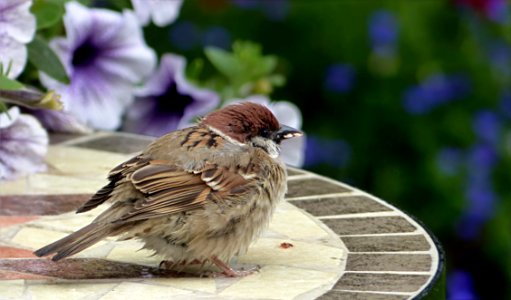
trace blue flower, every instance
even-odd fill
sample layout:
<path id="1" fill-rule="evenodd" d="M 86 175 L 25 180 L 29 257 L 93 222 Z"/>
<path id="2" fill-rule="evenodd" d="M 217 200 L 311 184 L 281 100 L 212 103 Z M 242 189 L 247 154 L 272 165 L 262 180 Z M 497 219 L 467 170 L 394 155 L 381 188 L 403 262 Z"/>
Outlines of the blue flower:
<path id="1" fill-rule="evenodd" d="M 273 0 L 271 1 L 262 1 L 261 3 L 263 11 L 267 17 L 269 19 L 273 21 L 282 21 L 286 17 L 288 13 L 290 8 L 290 4 L 288 0 Z"/>
<path id="2" fill-rule="evenodd" d="M 495 112 L 487 110 L 483 110 L 476 113 L 474 117 L 473 124 L 473 129 L 476 135 L 481 141 L 495 145 L 499 141 L 500 137 L 502 124 L 500 118 Z"/>
<path id="3" fill-rule="evenodd" d="M 47 151 L 48 141 L 48 137 L 47 133 L 36 119 L 30 115 L 20 114 L 19 107 L 11 107 L 7 113 L 0 113 L 0 181 L 14 179 L 28 174 L 46 170 L 46 165 L 44 162 L 44 157 Z"/>
<path id="4" fill-rule="evenodd" d="M 493 21 L 502 23 L 506 21 L 509 17 L 509 3 L 505 0 L 487 0 L 487 5 L 486 9 L 488 17 Z"/>
<path id="5" fill-rule="evenodd" d="M 453 175 L 457 173 L 460 169 L 463 161 L 463 154 L 461 150 L 456 148 L 452 148 L 448 147 L 449 148 L 444 148 L 440 150 L 437 156 L 437 164 L 440 171 L 447 175 Z"/>
<path id="6" fill-rule="evenodd" d="M 199 45 L 201 37 L 201 34 L 199 30 L 196 25 L 190 22 L 179 22 L 173 25 L 170 31 L 170 40 L 174 46 L 181 50 L 189 50 Z"/>
<path id="7" fill-rule="evenodd" d="M 466 182 L 466 191 L 465 191 L 467 203 L 464 211 L 458 225 L 458 234 L 463 238 L 468 240 L 476 238 L 480 233 L 482 226 L 494 215 L 496 205 L 498 201 L 498 197 L 495 192 L 492 185 L 492 175 L 493 169 L 497 162 L 498 158 L 496 151 L 491 145 L 483 143 L 474 145 L 469 151 L 467 161 L 467 168 L 468 176 Z"/>
<path id="8" fill-rule="evenodd" d="M 467 205 L 463 213 L 457 229 L 458 235 L 465 240 L 472 240 L 478 237 L 483 226 L 495 213 L 496 203 L 498 202 L 498 198 L 491 186 L 491 182 L 472 182 L 469 180 L 469 185 L 467 191 L 466 190 Z"/>
<path id="9" fill-rule="evenodd" d="M 434 74 L 427 78 L 417 86 L 412 86 L 405 91 L 403 97 L 403 106 L 410 114 L 421 115 L 429 112 L 433 109 L 445 103 L 465 97 L 470 92 L 470 83 L 464 76 L 456 75 L 449 76 L 442 74 Z"/>
<path id="10" fill-rule="evenodd" d="M 491 145 L 485 144 L 476 144 L 469 150 L 468 157 L 467 166 L 468 164 L 468 170 L 470 174 L 479 174 L 488 173 L 496 165 L 498 158 L 496 151 Z"/>
<path id="11" fill-rule="evenodd" d="M 89 9 L 75 2 L 67 2 L 64 20 L 67 37 L 53 39 L 50 44 L 60 58 L 65 67 L 71 81 L 69 85 L 60 83 L 41 73 L 40 77 L 42 82 L 47 88 L 56 90 L 60 94 L 66 110 L 71 112 L 82 122 L 94 128 L 110 130 L 118 128 L 121 122 L 121 117 L 133 99 L 133 91 L 134 85 L 140 82 L 153 71 L 156 60 L 154 51 L 146 45 L 136 17 L 130 12 L 126 11 L 122 14 L 104 9 Z"/>
<path id="12" fill-rule="evenodd" d="M 314 136 L 307 136 L 305 160 L 304 167 L 310 167 L 322 164 L 327 164 L 339 168 L 346 166 L 351 155 L 351 148 L 345 141 L 341 140 L 326 139 Z"/>
<path id="13" fill-rule="evenodd" d="M 368 28 L 370 41 L 372 46 L 373 50 L 379 54 L 386 54 L 389 52 L 393 52 L 397 41 L 398 35 L 398 24 L 397 20 L 395 16 L 392 12 L 385 10 L 380 10 L 375 12 L 370 16 Z"/>
<path id="14" fill-rule="evenodd" d="M 450 272 L 447 278 L 447 299 L 455 300 L 457 299 L 470 300 L 474 300 L 478 299 L 478 298 L 474 290 L 474 283 L 472 277 L 468 272 L 461 270 L 455 270 Z"/>
<path id="15" fill-rule="evenodd" d="M 2 0 L 0 3 L 0 64 L 5 72 L 10 65 L 10 72 L 7 74 L 9 78 L 16 78 L 24 69 L 27 59 L 27 50 L 25 45 L 33 39 L 36 29 L 36 21 L 35 16 L 30 13 L 30 8 L 32 4 L 32 0 Z"/>
<path id="16" fill-rule="evenodd" d="M 197 88 L 188 82 L 185 78 L 184 72 L 186 63 L 184 58 L 173 54 L 166 54 L 162 58 L 158 69 L 143 86 L 135 91 L 136 97 L 135 101 L 128 111 L 125 129 L 129 131 L 155 136 L 161 136 L 176 129 L 185 127 L 191 124 L 194 117 L 200 116 L 206 114 L 217 106 L 219 102 L 219 98 L 217 94 L 209 90 Z"/>
<path id="17" fill-rule="evenodd" d="M 354 85 L 355 81 L 355 70 L 351 65 L 347 64 L 335 64 L 326 69 L 325 84 L 326 89 L 332 92 L 339 93 L 346 93 L 350 91 Z"/>
<path id="18" fill-rule="evenodd" d="M 250 10 L 253 9 L 261 10 L 265 14 L 267 18 L 273 21 L 281 21 L 288 15 L 290 8 L 290 0 L 273 0 L 269 1 L 247 0 L 232 0 L 233 4 L 242 9 Z"/>
<path id="19" fill-rule="evenodd" d="M 227 49 L 231 46 L 231 38 L 229 33 L 225 28 L 217 26 L 216 26 L 209 28 L 204 32 L 203 37 L 203 42 L 204 46 L 212 46 L 220 48 Z"/>
<path id="20" fill-rule="evenodd" d="M 499 108 L 501 113 L 505 117 L 509 120 L 511 119 L 511 90 L 505 90 L 502 94 L 500 100 Z"/>

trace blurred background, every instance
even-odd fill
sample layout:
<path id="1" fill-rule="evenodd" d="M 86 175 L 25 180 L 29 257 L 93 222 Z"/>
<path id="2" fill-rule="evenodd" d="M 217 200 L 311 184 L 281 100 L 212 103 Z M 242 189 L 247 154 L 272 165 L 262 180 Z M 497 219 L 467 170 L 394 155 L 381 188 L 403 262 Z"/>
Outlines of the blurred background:
<path id="1" fill-rule="evenodd" d="M 441 242 L 447 255 L 447 295 L 449 299 L 511 299 L 511 107 L 511 4 L 506 0 L 187 0 L 165 0 L 149 2 L 145 0 L 79 0 L 80 4 L 66 0 L 37 0 L 7 5 L 0 0 L 0 19 L 11 28 L 0 42 L 0 119 L 7 110 L 15 117 L 6 124 L 0 124 L 0 151 L 11 143 L 33 151 L 32 157 L 5 150 L 0 163 L 0 180 L 19 171 L 35 172 L 34 161 L 43 164 L 48 141 L 45 129 L 29 116 L 19 114 L 19 104 L 23 113 L 35 115 L 48 131 L 83 133 L 93 129 L 130 131 L 157 136 L 190 124 L 195 118 L 236 99 L 248 99 L 265 103 L 289 125 L 301 127 L 307 134 L 305 143 L 293 146 L 295 162 L 304 168 L 347 183 L 382 198 L 420 220 Z M 57 91 L 61 99 L 53 92 L 36 92 L 23 86 Z M 16 170 L 20 165 L 31 170 Z M 39 140 L 29 137 L 36 132 Z M 19 158 L 28 163 L 17 164 Z"/>
<path id="2" fill-rule="evenodd" d="M 184 3 L 178 20 L 166 29 L 151 25 L 145 28 L 146 41 L 159 53 L 176 52 L 189 58 L 189 67 L 202 64 L 205 46 L 214 46 L 230 50 L 234 41 L 247 40 L 261 45 L 262 53 L 278 56 L 277 72 L 287 79 L 284 85 L 271 91 L 271 99 L 291 101 L 299 107 L 303 116 L 303 129 L 308 134 L 304 168 L 348 183 L 384 199 L 421 220 L 439 238 L 447 254 L 447 275 L 448 295 L 449 299 L 502 299 L 511 297 L 511 105 L 511 39 L 510 6 L 505 0 L 390 0 L 386 1 L 354 0 L 262 0 L 191 0 Z M 209 66 L 205 63 L 202 74 L 207 74 Z"/>

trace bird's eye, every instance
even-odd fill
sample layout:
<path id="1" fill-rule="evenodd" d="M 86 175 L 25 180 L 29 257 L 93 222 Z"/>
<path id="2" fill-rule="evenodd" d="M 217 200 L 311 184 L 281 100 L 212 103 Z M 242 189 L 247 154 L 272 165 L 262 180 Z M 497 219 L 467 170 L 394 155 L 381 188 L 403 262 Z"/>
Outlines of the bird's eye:
<path id="1" fill-rule="evenodd" d="M 270 132 L 268 128 L 263 128 L 262 130 L 261 128 L 260 135 L 260 136 L 265 138 L 269 138 L 270 134 Z"/>

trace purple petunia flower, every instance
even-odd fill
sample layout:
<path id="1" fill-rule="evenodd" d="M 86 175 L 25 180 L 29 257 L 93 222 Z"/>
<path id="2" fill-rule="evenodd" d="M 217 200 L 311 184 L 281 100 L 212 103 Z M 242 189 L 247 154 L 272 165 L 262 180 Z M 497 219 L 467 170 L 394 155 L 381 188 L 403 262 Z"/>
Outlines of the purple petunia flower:
<path id="1" fill-rule="evenodd" d="M 131 0 L 135 12 L 138 19 L 142 25 L 147 25 L 151 19 L 155 25 L 162 27 L 170 24 L 175 21 L 179 14 L 181 7 L 183 3 L 183 0 Z"/>
<path id="2" fill-rule="evenodd" d="M 122 14 L 104 9 L 89 9 L 75 2 L 68 2 L 66 6 L 66 13 L 64 21 L 67 37 L 54 39 L 50 44 L 60 58 L 71 80 L 70 84 L 66 85 L 56 81 L 41 73 L 41 81 L 48 89 L 54 89 L 60 94 L 66 110 L 76 115 L 79 120 L 94 128 L 110 130 L 118 128 L 121 121 L 121 117 L 133 98 L 133 87 L 152 72 L 156 61 L 155 52 L 146 45 L 136 17 L 130 12 L 126 11 Z"/>
<path id="3" fill-rule="evenodd" d="M 68 111 L 61 111 L 45 109 L 40 109 L 36 110 L 31 110 L 30 113 L 39 120 L 44 127 L 48 130 L 53 132 L 68 133 L 90 133 L 92 130 L 83 123 L 78 120 L 76 116 Z"/>
<path id="4" fill-rule="evenodd" d="M 9 78 L 15 78 L 21 73 L 25 66 L 27 59 L 27 50 L 25 45 L 33 39 L 36 28 L 36 21 L 35 16 L 30 13 L 30 8 L 32 4 L 32 0 L 2 0 L 0 3 L 0 62 L 5 72 L 10 65 Z"/>
<path id="5" fill-rule="evenodd" d="M 186 63 L 184 58 L 173 54 L 166 54 L 162 58 L 158 69 L 143 86 L 135 91 L 137 99 L 129 109 L 125 126 L 126 131 L 135 132 L 153 136 L 161 136 L 173 130 L 185 127 L 191 124 L 193 118 L 199 116 L 203 115 L 214 109 L 219 104 L 219 98 L 217 94 L 209 90 L 197 88 L 188 82 L 185 78 L 184 72 Z"/>
<path id="6" fill-rule="evenodd" d="M 271 102 L 267 97 L 259 95 L 254 95 L 243 99 L 233 99 L 227 102 L 229 104 L 243 102 L 251 102 L 266 106 L 273 113 L 280 123 L 297 129 L 301 129 L 302 121 L 301 111 L 292 102 L 282 101 Z M 281 147 L 281 156 L 283 161 L 290 166 L 300 167 L 304 164 L 305 146 L 305 138 L 304 136 L 298 137 L 288 140 L 283 141 Z"/>
<path id="7" fill-rule="evenodd" d="M 46 132 L 35 118 L 30 115 L 20 114 L 18 107 L 12 107 L 5 113 L 0 113 L 0 180 L 5 180 L 14 179 L 31 173 L 45 170 L 46 166 L 44 162 L 44 157 L 47 151 L 48 141 L 48 136 Z"/>

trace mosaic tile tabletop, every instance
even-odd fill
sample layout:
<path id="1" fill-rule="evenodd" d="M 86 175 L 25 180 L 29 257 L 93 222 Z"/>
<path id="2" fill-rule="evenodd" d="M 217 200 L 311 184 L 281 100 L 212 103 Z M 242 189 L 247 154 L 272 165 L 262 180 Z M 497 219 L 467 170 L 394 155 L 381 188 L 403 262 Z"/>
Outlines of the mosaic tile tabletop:
<path id="1" fill-rule="evenodd" d="M 20 180 L 0 183 L 0 299 L 216 299 L 384 299 L 409 299 L 422 296 L 437 282 L 443 262 L 433 238 L 413 219 L 387 203 L 352 187 L 306 171 L 290 168 L 287 199 L 278 208 L 268 230 L 249 249 L 248 253 L 238 258 L 233 265 L 239 267 L 261 266 L 259 271 L 243 278 L 199 277 L 157 268 L 161 259 L 144 250 L 138 242 L 107 239 L 72 257 L 58 262 L 33 256 L 32 251 L 64 236 L 90 222 L 100 211 L 93 211 L 76 215 L 73 211 L 105 184 L 108 171 L 145 147 L 152 140 L 146 137 L 120 133 L 99 133 L 85 136 L 54 135 L 47 159 L 49 167 L 47 172 L 28 176 Z"/>

